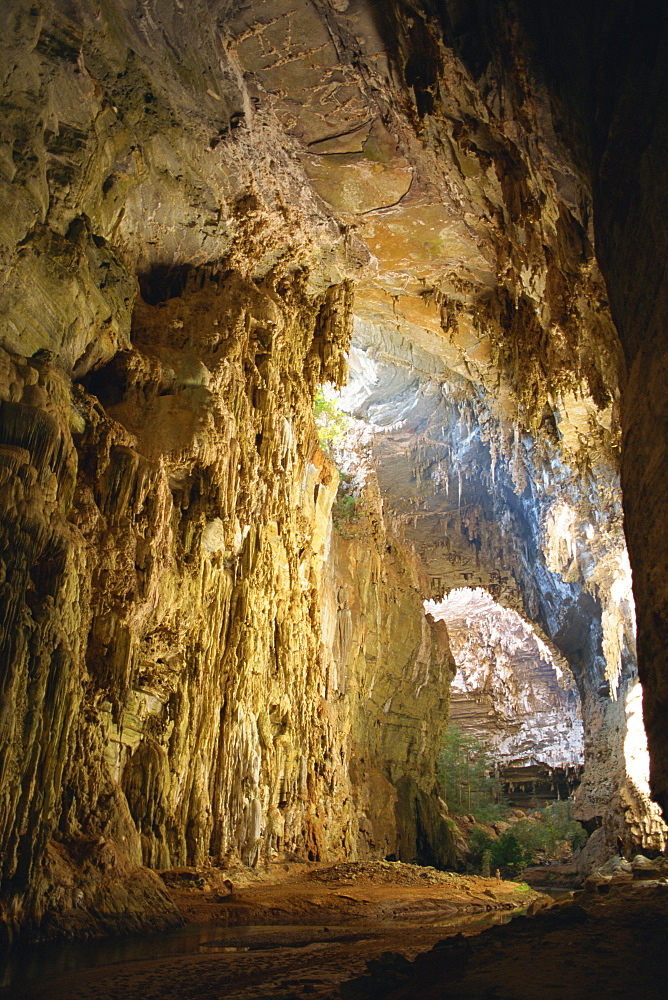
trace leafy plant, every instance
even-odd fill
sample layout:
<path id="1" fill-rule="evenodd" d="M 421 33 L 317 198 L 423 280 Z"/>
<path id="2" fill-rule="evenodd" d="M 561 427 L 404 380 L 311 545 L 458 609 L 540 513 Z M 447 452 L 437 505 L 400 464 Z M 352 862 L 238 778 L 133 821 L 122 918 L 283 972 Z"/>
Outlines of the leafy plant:
<path id="1" fill-rule="evenodd" d="M 483 852 L 481 860 L 481 873 L 482 877 L 490 878 L 491 872 L 492 852 L 490 848 Z"/>
<path id="2" fill-rule="evenodd" d="M 341 410 L 336 400 L 328 399 L 320 387 L 315 397 L 313 410 L 320 446 L 329 454 L 332 448 L 344 438 L 350 426 L 350 417 Z"/>
<path id="3" fill-rule="evenodd" d="M 513 829 L 506 831 L 497 839 L 493 839 L 490 835 L 480 828 L 475 828 L 472 832 L 467 845 L 470 858 L 475 868 L 479 868 L 482 874 L 487 876 L 498 869 L 503 875 L 511 877 L 521 874 L 526 867 L 533 859 L 533 853 L 529 848 L 521 844 Z"/>
<path id="4" fill-rule="evenodd" d="M 339 523 L 343 521 L 350 522 L 355 519 L 357 512 L 357 499 L 354 495 L 343 493 L 338 493 L 332 508 L 332 515 L 335 523 Z"/>
<path id="5" fill-rule="evenodd" d="M 567 843 L 573 851 L 582 846 L 587 840 L 586 832 L 579 822 L 573 819 L 571 805 L 568 801 L 554 802 L 540 811 L 538 820 L 521 819 L 513 828 L 520 842 L 533 852 L 542 853 L 548 858 L 556 857 L 559 852 L 559 847 Z"/>
<path id="6" fill-rule="evenodd" d="M 584 846 L 588 839 L 588 834 L 584 827 L 578 823 L 578 828 L 573 834 L 570 839 L 570 846 L 573 851 L 581 849 Z"/>
<path id="7" fill-rule="evenodd" d="M 534 860 L 532 850 L 522 844 L 513 830 L 507 830 L 491 845 L 491 856 L 492 866 L 499 869 L 503 875 L 512 876 L 522 874 L 523 870 Z"/>
<path id="8" fill-rule="evenodd" d="M 509 811 L 509 807 L 506 801 L 502 797 L 502 784 L 491 776 L 492 790 L 493 798 L 487 802 L 481 802 L 475 806 L 473 812 L 474 818 L 480 822 L 491 824 L 498 821 L 503 821 L 507 818 Z"/>
<path id="9" fill-rule="evenodd" d="M 491 849 L 493 842 L 492 837 L 482 829 L 475 827 L 468 840 L 467 845 L 468 852 L 475 865 L 481 867 L 485 854 L 489 853 L 491 863 Z"/>
<path id="10" fill-rule="evenodd" d="M 364 514 L 365 510 L 363 497 L 351 476 L 339 469 L 340 479 L 336 497 L 332 509 L 332 519 L 339 534 L 345 538 L 351 538 L 358 534 L 365 522 Z"/>
<path id="11" fill-rule="evenodd" d="M 500 818 L 507 810 L 501 801 L 501 784 L 494 776 L 494 761 L 490 750 L 482 740 L 466 734 L 457 726 L 451 726 L 445 733 L 441 752 L 438 761 L 438 774 L 448 807 L 455 815 L 468 813 L 487 821 Z"/>

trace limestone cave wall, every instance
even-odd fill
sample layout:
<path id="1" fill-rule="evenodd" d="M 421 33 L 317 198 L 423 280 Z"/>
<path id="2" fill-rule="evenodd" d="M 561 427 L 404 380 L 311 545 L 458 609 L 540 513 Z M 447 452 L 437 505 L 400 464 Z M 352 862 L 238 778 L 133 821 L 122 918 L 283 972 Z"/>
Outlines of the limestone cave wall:
<path id="1" fill-rule="evenodd" d="M 50 351 L 27 358 L 3 352 L 3 562 L 6 599 L 3 635 L 3 855 L 8 919 L 39 922 L 44 911 L 113 907 L 94 878 L 59 886 L 52 855 L 68 854 L 72 869 L 83 843 L 94 871 L 105 843 L 119 850 L 124 863 L 160 868 L 238 857 L 250 865 L 278 850 L 313 859 L 393 854 L 448 859 L 449 837 L 434 798 L 434 761 L 447 708 L 451 662 L 446 637 L 424 617 L 415 566 L 399 548 L 393 560 L 366 538 L 331 540 L 330 511 L 339 475 L 316 443 L 311 404 L 316 383 L 337 374 L 349 331 L 350 292 L 345 284 L 309 298 L 303 273 L 251 282 L 232 270 L 216 277 L 194 269 L 177 296 L 135 306 L 130 346 L 76 382 Z M 338 553 L 328 564 L 327 595 L 323 598 L 323 564 L 331 545 Z M 116 914 L 121 927 L 127 922 L 122 900 Z M 399 699 L 392 715 L 386 697 Z"/>
<path id="2" fill-rule="evenodd" d="M 501 4 L 480 0 L 470 10 L 457 3 L 445 3 L 438 14 L 455 50 L 474 77 L 485 87 L 491 73 L 504 93 L 519 93 L 527 79 L 502 54 L 519 41 L 534 91 L 540 93 L 541 117 L 548 115 L 555 124 L 552 146 L 564 152 L 575 174 L 583 181 L 590 197 L 590 216 L 596 251 L 625 360 L 621 373 L 621 480 L 624 496 L 624 526 L 632 569 L 638 632 L 638 667 L 644 693 L 644 713 L 651 756 L 652 794 L 665 813 L 668 782 L 665 747 L 667 696 L 663 640 L 668 612 L 664 585 L 668 555 L 665 538 L 666 456 L 665 412 L 666 328 L 666 192 L 665 172 L 659 168 L 668 148 L 666 103 L 668 27 L 666 6 L 653 0 L 602 5 L 521 0 L 512 6 L 511 17 Z"/>
<path id="3" fill-rule="evenodd" d="M 179 920 L 156 878 L 140 870 L 239 858 L 249 865 L 280 850 L 313 859 L 385 855 L 448 860 L 449 840 L 434 791 L 434 757 L 445 718 L 451 662 L 443 629 L 426 623 L 411 555 L 329 538 L 338 473 L 318 446 L 311 407 L 317 385 L 344 378 L 352 308 L 348 241 L 309 195 L 274 126 L 256 118 L 253 131 L 236 132 L 251 99 L 233 62 L 213 53 L 209 19 L 198 34 L 188 19 L 187 51 L 173 54 L 145 11 L 18 4 L 6 10 L 5 61 L 13 103 L 7 104 L 3 193 L 2 510 L 2 722 L 0 732 L 3 912 L 7 927 L 41 933 L 165 926 Z M 331 546 L 337 553 L 324 578 L 324 562 Z M 397 732 L 378 728 L 389 712 Z M 173 23 L 165 33 L 187 44 Z M 392 716 L 385 695 L 399 702 Z"/>
<path id="4" fill-rule="evenodd" d="M 335 528 L 327 564 L 323 600 L 323 638 L 329 659 L 332 689 L 348 696 L 350 707 L 350 772 L 359 832 L 357 850 L 360 857 L 391 856 L 404 861 L 419 860 L 442 867 L 455 863 L 453 843 L 436 779 L 436 764 L 448 718 L 450 683 L 455 672 L 446 627 L 425 614 L 422 597 L 427 582 L 417 552 L 395 537 L 384 522 L 377 484 L 371 473 L 361 490 L 353 516 L 335 514 Z"/>
<path id="5" fill-rule="evenodd" d="M 483 589 L 461 588 L 450 593 L 446 599 L 429 606 L 434 617 L 445 621 L 457 670 L 451 692 L 450 721 L 493 748 L 495 765 L 500 769 L 513 768 L 520 774 L 522 768 L 540 764 L 546 768 L 578 769 L 583 762 L 583 731 L 579 698 L 574 678 L 563 658 L 538 637 L 528 623 L 515 612 L 500 605 Z"/>
<path id="6" fill-rule="evenodd" d="M 350 385 L 343 397 L 370 432 L 373 455 L 385 508 L 401 534 L 418 552 L 429 580 L 425 594 L 437 599 L 455 588 L 482 586 L 503 604 L 524 616 L 560 652 L 579 691 L 584 721 L 585 768 L 578 794 L 578 815 L 587 823 L 604 825 L 609 843 L 632 827 L 639 842 L 661 846 L 662 825 L 645 789 L 640 795 L 628 773 L 626 734 L 629 702 L 637 682 L 633 604 L 630 574 L 622 530 L 619 480 L 611 450 L 590 451 L 585 464 L 570 450 L 573 439 L 582 448 L 567 410 L 557 414 L 559 420 L 548 421 L 542 435 L 500 417 L 479 386 L 443 369 L 439 357 L 407 348 L 402 340 L 367 323 L 356 327 Z M 620 796 L 629 801 L 628 809 L 621 806 Z"/>

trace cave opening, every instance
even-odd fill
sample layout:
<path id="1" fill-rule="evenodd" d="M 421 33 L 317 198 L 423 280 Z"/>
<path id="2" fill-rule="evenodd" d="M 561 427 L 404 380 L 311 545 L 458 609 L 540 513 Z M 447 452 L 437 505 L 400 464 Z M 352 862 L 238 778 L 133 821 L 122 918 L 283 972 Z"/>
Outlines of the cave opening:
<path id="1" fill-rule="evenodd" d="M 427 578 L 420 585 L 429 610 L 448 607 L 439 603 L 445 594 L 462 602 L 467 593 L 496 605 L 499 614 L 521 613 L 520 621 L 531 622 L 558 662 L 576 712 L 566 711 L 577 732 L 578 753 L 560 762 L 536 761 L 535 781 L 546 778 L 551 764 L 559 768 L 565 794 L 575 793 L 575 816 L 609 846 L 620 836 L 630 850 L 657 850 L 663 845 L 663 828 L 642 779 L 639 785 L 629 776 L 626 701 L 637 688 L 635 612 L 628 555 L 623 530 L 619 478 L 605 452 L 578 454 L 583 426 L 593 426 L 587 401 L 555 397 L 532 429 L 524 426 L 520 414 L 500 411 L 497 398 L 426 349 L 409 342 L 406 324 L 398 319 L 393 327 L 356 317 L 348 385 L 336 395 L 342 408 L 354 418 L 347 449 L 340 441 L 339 459 L 353 468 L 364 468 L 377 482 L 383 512 L 388 515 L 398 544 L 411 548 Z M 644 820 L 628 822 L 641 801 Z M 636 805 L 624 808 L 625 826 L 618 823 L 621 801 Z M 454 711 L 459 696 L 456 679 L 450 697 Z M 457 626 L 443 611 L 439 616 L 450 629 Z M 544 715 L 546 741 L 553 723 Z M 521 770 L 513 776 L 519 794 Z M 533 682 L 525 678 L 527 697 Z"/>
<path id="2" fill-rule="evenodd" d="M 584 761 L 584 739 L 579 691 L 567 663 L 554 647 L 550 647 L 516 611 L 503 607 L 483 588 L 459 588 L 440 601 L 425 601 L 425 612 L 447 624 L 450 646 L 457 668 L 451 687 L 448 725 L 482 742 L 488 753 L 503 795 L 510 806 L 535 809 L 555 800 L 568 799 L 578 787 Z"/>

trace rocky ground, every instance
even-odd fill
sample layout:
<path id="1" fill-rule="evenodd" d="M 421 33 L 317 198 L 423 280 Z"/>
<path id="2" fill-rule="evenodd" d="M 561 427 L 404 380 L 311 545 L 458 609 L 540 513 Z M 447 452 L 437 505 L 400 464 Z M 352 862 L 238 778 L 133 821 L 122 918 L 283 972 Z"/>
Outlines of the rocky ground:
<path id="1" fill-rule="evenodd" d="M 509 916 L 510 912 L 546 906 L 547 899 L 524 884 L 466 876 L 395 862 L 323 864 L 275 864 L 266 873 L 240 867 L 224 870 L 187 868 L 163 874 L 171 896 L 190 924 L 200 925 L 202 932 L 196 952 L 123 962 L 56 975 L 23 989 L 15 982 L 2 996 L 35 1000 L 204 1000 L 211 998 L 250 1000 L 261 997 L 292 998 L 337 996 L 341 982 L 366 973 L 367 962 L 380 962 L 385 953 L 402 954 L 404 962 L 412 959 L 450 933 L 472 933 Z"/>
<path id="2" fill-rule="evenodd" d="M 351 862 L 332 865 L 293 864 L 273 865 L 264 877 L 242 868 L 223 871 L 215 869 L 202 873 L 195 869 L 181 869 L 163 876 L 177 905 L 188 921 L 229 926 L 291 924 L 316 924 L 322 921 L 416 921 L 421 924 L 496 910 L 503 911 L 535 903 L 537 894 L 521 884 L 456 874 L 399 862 Z"/>
<path id="3" fill-rule="evenodd" d="M 198 935 L 187 954 L 181 940 L 174 939 L 171 953 L 122 961 L 45 978 L 37 986 L 9 986 L 0 996 L 24 1000 L 298 1000 L 305 998 L 371 1000 L 580 1000 L 596 997 L 652 1000 L 664 995 L 665 957 L 668 940 L 668 885 L 656 865 L 644 859 L 644 865 L 613 859 L 580 891 L 553 905 L 524 884 L 454 874 L 400 863 L 276 864 L 265 873 L 239 867 L 226 870 L 184 869 L 163 875 L 170 893 Z M 489 926 L 503 921 L 521 905 L 532 917 L 517 916 L 504 926 Z"/>
<path id="4" fill-rule="evenodd" d="M 668 884 L 654 880 L 641 880 L 627 885 L 610 885 L 605 892 L 583 891 L 528 920 L 522 918 L 474 938 L 457 937 L 441 943 L 409 964 L 399 955 L 385 955 L 381 963 L 371 963 L 366 975 L 342 986 L 342 997 L 390 1000 L 437 1000 L 582 1000 L 597 997 L 643 1000 L 665 996 L 665 957 L 668 944 Z"/>

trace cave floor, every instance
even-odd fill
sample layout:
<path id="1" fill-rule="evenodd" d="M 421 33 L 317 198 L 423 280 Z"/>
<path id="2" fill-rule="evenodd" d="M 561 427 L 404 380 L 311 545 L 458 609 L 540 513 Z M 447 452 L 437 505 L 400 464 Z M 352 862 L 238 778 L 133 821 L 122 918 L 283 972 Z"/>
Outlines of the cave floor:
<path id="1" fill-rule="evenodd" d="M 192 950 L 150 957 L 107 958 L 108 963 L 52 976 L 22 992 L 18 990 L 4 995 L 42 1000 L 299 1000 L 347 997 L 358 1000 L 583 1000 L 598 996 L 650 1000 L 664 996 L 668 953 L 668 885 L 653 882 L 611 887 L 606 894 L 581 892 L 545 910 L 545 899 L 515 883 L 456 876 L 412 866 L 378 863 L 371 865 L 277 867 L 267 876 L 238 872 L 230 894 L 219 873 L 187 870 L 169 876 L 170 890 L 191 923 L 184 929 Z M 500 926 L 523 903 L 537 915 Z M 178 934 L 170 938 L 178 952 Z"/>
<path id="2" fill-rule="evenodd" d="M 337 864 L 275 863 L 258 873 L 244 868 L 198 872 L 190 868 L 163 873 L 163 878 L 176 904 L 188 921 L 228 926 L 298 924 L 315 924 L 328 921 L 343 924 L 364 921 L 419 922 L 423 924 L 493 911 L 507 911 L 536 902 L 539 895 L 524 884 L 457 874 L 403 862 L 342 862 Z"/>
<path id="3" fill-rule="evenodd" d="M 629 885 L 611 886 L 605 895 L 581 891 L 528 919 L 519 918 L 475 937 L 451 939 L 420 955 L 409 967 L 398 957 L 387 956 L 382 964 L 370 966 L 366 975 L 343 985 L 342 996 L 357 1000 L 541 1000 L 608 1000 L 619 997 L 628 1000 L 658 1000 L 668 995 L 667 975 L 668 951 L 668 883 L 640 882 Z"/>
<path id="4" fill-rule="evenodd" d="M 410 960 L 449 934 L 474 934 L 523 910 L 547 904 L 547 899 L 524 884 L 465 876 L 390 861 L 331 865 L 275 864 L 265 871 L 185 869 L 163 874 L 168 889 L 188 923 L 184 931 L 144 939 L 124 952 L 115 941 L 91 943 L 97 954 L 94 967 L 82 967 L 92 962 L 82 955 L 70 971 L 44 976 L 44 968 L 22 990 L 16 978 L 10 992 L 0 995 L 35 1000 L 215 1000 L 254 1000 L 261 997 L 290 998 L 338 996 L 341 982 L 366 972 L 367 964 L 387 952 L 400 953 Z M 166 954 L 150 952 L 164 944 Z"/>

